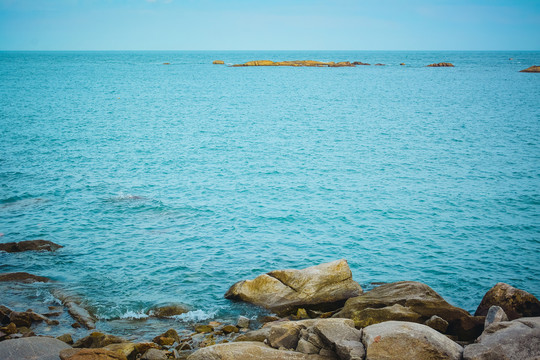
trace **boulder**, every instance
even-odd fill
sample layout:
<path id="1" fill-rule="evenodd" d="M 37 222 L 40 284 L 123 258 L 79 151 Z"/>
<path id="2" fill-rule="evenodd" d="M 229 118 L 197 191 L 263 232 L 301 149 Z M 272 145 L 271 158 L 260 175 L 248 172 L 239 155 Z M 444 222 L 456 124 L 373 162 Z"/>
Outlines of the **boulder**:
<path id="1" fill-rule="evenodd" d="M 160 350 L 152 348 L 148 350 L 141 356 L 140 360 L 167 360 L 169 359 L 167 355 L 169 353 L 166 351 Z"/>
<path id="2" fill-rule="evenodd" d="M 250 319 L 246 317 L 242 316 L 239 316 L 237 322 L 237 327 L 243 329 L 248 329 L 250 324 Z"/>
<path id="3" fill-rule="evenodd" d="M 224 61 L 222 60 L 215 60 L 214 59 L 213 64 L 224 64 Z"/>
<path id="4" fill-rule="evenodd" d="M 247 332 L 243 334 L 238 336 L 235 340 L 236 341 L 256 341 L 263 342 L 267 339 L 269 335 L 271 330 L 271 326 L 267 326 L 260 329 Z"/>
<path id="5" fill-rule="evenodd" d="M 30 327 L 32 324 L 32 317 L 30 313 L 31 312 L 22 312 L 12 311 L 10 315 L 10 321 L 16 325 L 18 327 L 24 326 L 25 327 Z"/>
<path id="6" fill-rule="evenodd" d="M 24 272 L 16 272 L 14 273 L 0 273 L 0 282 L 20 282 L 24 283 L 45 282 L 49 282 L 50 280 L 49 278 L 38 276 Z"/>
<path id="7" fill-rule="evenodd" d="M 540 359 L 540 317 L 522 318 L 513 321 L 499 322 L 489 325 L 478 339 L 476 343 L 466 346 L 463 355 L 463 360 L 490 360 L 494 359 L 515 360 L 535 360 Z"/>
<path id="8" fill-rule="evenodd" d="M 329 358 L 315 354 L 305 354 L 293 351 L 279 350 L 270 347 L 260 342 L 234 342 L 232 343 L 220 344 L 200 349 L 189 356 L 187 360 L 237 360 L 241 359 L 258 360 L 266 360 L 270 359 L 275 360 L 329 360 Z"/>
<path id="9" fill-rule="evenodd" d="M 95 329 L 95 324 L 97 320 L 88 310 L 81 305 L 82 303 L 79 299 L 73 296 L 68 295 L 61 291 L 57 290 L 53 291 L 53 295 L 61 301 L 63 305 L 67 308 L 68 312 L 78 323 L 88 329 Z M 72 327 L 77 328 L 77 325 L 73 324 Z"/>
<path id="10" fill-rule="evenodd" d="M 189 310 L 188 308 L 182 305 L 178 304 L 170 304 L 172 305 L 167 305 L 154 308 L 149 311 L 148 314 L 153 317 L 161 318 L 165 318 L 183 314 L 188 312 Z"/>
<path id="11" fill-rule="evenodd" d="M 386 306 L 381 308 L 373 308 L 369 307 L 361 310 L 355 314 L 354 318 L 355 324 L 357 327 L 361 328 L 378 323 L 391 320 L 415 322 L 421 323 L 421 315 L 397 303 L 390 306 Z"/>
<path id="12" fill-rule="evenodd" d="M 358 341 L 339 341 L 335 343 L 336 352 L 340 360 L 363 360 L 366 354 L 365 349 L 362 343 Z"/>
<path id="13" fill-rule="evenodd" d="M 366 358 L 370 360 L 388 360 L 392 359 L 409 360 L 461 360 L 463 348 L 459 345 L 440 333 L 425 325 L 409 322 L 391 321 L 381 323 L 369 326 L 363 329 L 362 341 L 366 349 Z"/>
<path id="14" fill-rule="evenodd" d="M 173 329 L 169 329 L 169 330 L 162 334 L 155 337 L 152 341 L 157 344 L 164 346 L 168 346 L 173 345 L 175 342 L 180 343 L 180 339 L 178 333 Z"/>
<path id="15" fill-rule="evenodd" d="M 64 247 L 54 243 L 50 241 L 44 240 L 27 240 L 29 241 L 13 242 L 0 244 L 0 251 L 3 251 L 11 253 L 15 252 L 34 251 L 54 251 L 58 249 Z"/>
<path id="16" fill-rule="evenodd" d="M 301 330 L 306 328 L 301 321 L 296 322 L 294 321 L 287 321 L 271 326 L 271 329 L 268 338 L 269 345 L 276 349 L 283 348 L 293 350 L 297 348 Z"/>
<path id="17" fill-rule="evenodd" d="M 526 69 L 520 70 L 520 72 L 532 73 L 536 73 L 540 72 L 540 66 L 532 66 Z"/>
<path id="18" fill-rule="evenodd" d="M 392 306 L 396 304 L 408 309 L 406 311 L 398 307 L 394 310 L 400 309 L 404 311 L 394 311 L 400 315 L 411 314 L 407 321 L 423 323 L 434 315 L 438 316 L 448 322 L 447 334 L 456 336 L 462 341 L 472 341 L 480 335 L 483 329 L 484 317 L 473 317 L 467 311 L 453 306 L 446 302 L 443 298 L 427 285 L 418 282 L 405 281 L 381 285 L 359 296 L 347 300 L 343 309 L 333 317 L 348 318 L 354 320 L 356 326 L 360 327 L 367 323 L 375 323 L 388 320 L 395 320 L 390 318 L 369 318 L 369 315 L 377 312 L 363 310 L 370 309 L 379 309 Z M 382 313 L 392 315 L 392 311 L 386 311 Z M 417 318 L 413 313 L 419 314 Z"/>
<path id="19" fill-rule="evenodd" d="M 445 333 L 448 327 L 448 322 L 445 320 L 436 315 L 433 315 L 430 319 L 426 320 L 424 324 L 441 333 Z"/>
<path id="20" fill-rule="evenodd" d="M 451 63 L 443 62 L 439 63 L 434 63 L 426 66 L 429 67 L 453 67 L 455 66 Z"/>
<path id="21" fill-rule="evenodd" d="M 239 331 L 239 330 L 236 326 L 232 325 L 226 325 L 221 328 L 221 331 L 226 334 L 234 333 L 238 333 Z"/>
<path id="22" fill-rule="evenodd" d="M 501 282 L 492 287 L 484 296 L 475 313 L 478 316 L 483 316 L 487 315 L 489 308 L 494 305 L 501 307 L 511 321 L 512 320 L 522 317 L 533 317 L 540 316 L 540 301 L 533 295 L 523 290 L 518 289 Z"/>
<path id="23" fill-rule="evenodd" d="M 212 325 L 207 325 L 201 324 L 203 325 L 196 325 L 195 328 L 195 332 L 200 333 L 209 333 L 213 331 L 214 331 L 214 327 L 210 326 Z"/>
<path id="24" fill-rule="evenodd" d="M 10 323 L 10 319 L 9 317 L 12 311 L 12 310 L 5 306 L 1 305 L 0 306 L 0 324 L 3 325 L 8 324 Z"/>
<path id="25" fill-rule="evenodd" d="M 55 338 L 57 339 L 64 342 L 69 345 L 73 345 L 74 342 L 72 338 L 71 334 L 68 333 L 61 335 Z"/>
<path id="26" fill-rule="evenodd" d="M 91 334 L 85 337 L 80 339 L 74 343 L 73 348 L 101 348 L 111 344 L 117 343 L 121 343 L 126 342 L 125 340 L 116 336 L 112 335 L 105 334 L 100 332 L 92 332 Z"/>
<path id="27" fill-rule="evenodd" d="M 276 270 L 259 276 L 252 280 L 246 280 L 238 282 L 232 286 L 224 296 L 228 299 L 246 301 L 266 308 L 280 315 L 294 314 L 298 308 L 335 309 L 342 306 L 346 299 L 362 294 L 362 290 L 359 284 L 352 280 L 352 274 L 345 259 L 298 270 Z"/>
<path id="28" fill-rule="evenodd" d="M 60 358 L 63 360 L 127 360 L 126 356 L 120 353 L 119 353 L 105 349 L 98 348 L 94 349 L 76 349 L 79 350 L 75 352 L 69 351 L 64 351 L 60 353 Z"/>
<path id="29" fill-rule="evenodd" d="M 503 321 L 507 321 L 509 320 L 506 314 L 502 308 L 494 305 L 490 307 L 486 316 L 485 322 L 484 324 L 484 328 L 486 328 L 491 324 Z"/>
<path id="30" fill-rule="evenodd" d="M 0 342 L 0 359 L 5 360 L 32 360 L 36 359 L 45 360 L 58 360 L 60 351 L 70 348 L 70 346 L 63 342 L 54 338 L 42 337 L 28 337 L 17 339 L 7 340 Z"/>

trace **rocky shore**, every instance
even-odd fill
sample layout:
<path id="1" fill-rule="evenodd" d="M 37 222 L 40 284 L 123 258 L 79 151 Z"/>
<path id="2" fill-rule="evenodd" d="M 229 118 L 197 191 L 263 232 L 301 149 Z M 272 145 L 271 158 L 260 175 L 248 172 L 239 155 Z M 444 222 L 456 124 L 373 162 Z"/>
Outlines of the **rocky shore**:
<path id="1" fill-rule="evenodd" d="M 132 342 L 116 336 L 92 330 L 96 327 L 96 319 L 76 297 L 61 293 L 55 294 L 64 306 L 50 308 L 48 313 L 39 314 L 31 310 L 17 311 L 0 305 L 0 359 L 10 360 L 41 359 L 79 360 L 84 359 L 149 360 L 160 359 L 217 360 L 262 359 L 365 360 L 401 359 L 405 360 L 442 359 L 468 360 L 495 359 L 540 359 L 540 301 L 532 294 L 503 283 L 496 284 L 482 298 L 474 315 L 450 304 L 426 284 L 410 281 L 383 284 L 365 292 L 353 278 L 346 260 L 338 260 L 298 270 L 294 269 L 277 270 L 233 284 L 224 296 L 232 301 L 248 302 L 269 310 L 277 315 L 252 318 L 241 316 L 232 323 L 214 321 L 194 325 L 190 331 L 171 329 L 145 342 Z M 58 325 L 56 318 L 65 307 L 75 322 L 71 326 L 88 328 L 87 335 L 75 340 L 70 332 L 54 338 L 34 333 L 36 323 Z M 150 310 L 149 316 L 166 317 L 187 312 L 185 307 L 175 304 Z M 0 274 L 0 281 L 49 281 L 46 278 L 24 273 Z M 29 251 L 55 251 L 55 246 L 43 247 L 40 241 Z"/>
<path id="2" fill-rule="evenodd" d="M 254 60 L 256 61 L 251 61 L 241 64 L 234 64 L 229 66 L 236 67 L 259 66 L 281 66 L 304 67 L 348 67 L 363 66 L 367 66 L 372 65 L 361 61 L 348 62 L 350 61 L 334 62 L 325 62 L 309 60 L 280 61 L 276 62 L 269 60 Z M 443 63 L 438 63 L 427 65 L 427 67 L 454 67 L 454 65 L 450 63 L 442 62 Z M 212 64 L 225 64 L 224 60 L 215 60 Z M 375 66 L 385 66 L 385 64 L 380 63 L 376 63 Z M 401 66 L 405 65 L 405 63 L 400 63 Z"/>

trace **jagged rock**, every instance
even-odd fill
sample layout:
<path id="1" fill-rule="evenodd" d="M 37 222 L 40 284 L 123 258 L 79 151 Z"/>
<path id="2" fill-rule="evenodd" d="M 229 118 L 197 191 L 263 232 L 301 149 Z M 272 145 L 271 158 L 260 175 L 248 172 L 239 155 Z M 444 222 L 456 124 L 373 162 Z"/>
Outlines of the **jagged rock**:
<path id="1" fill-rule="evenodd" d="M 282 322 L 278 324 L 272 326 L 268 337 L 268 341 L 270 345 L 274 348 L 278 349 L 280 348 L 291 349 L 293 350 L 297 348 L 299 337 L 300 331 L 305 328 L 301 321 L 298 322 L 291 321 L 287 322 Z"/>
<path id="2" fill-rule="evenodd" d="M 420 322 L 422 316 L 408 308 L 396 303 L 391 306 L 387 306 L 380 308 L 373 308 L 369 307 L 361 310 L 356 313 L 353 319 L 355 322 L 356 327 L 362 328 L 371 325 L 386 321 L 392 320 L 399 321 Z"/>
<path id="3" fill-rule="evenodd" d="M 15 252 L 32 251 L 54 251 L 58 249 L 64 247 L 54 243 L 50 241 L 44 240 L 29 240 L 27 241 L 16 242 L 6 243 L 0 243 L 0 251 L 3 251 L 11 253 Z"/>
<path id="4" fill-rule="evenodd" d="M 440 62 L 442 63 L 434 63 L 426 66 L 429 67 L 454 67 L 454 65 L 450 63 L 444 62 Z"/>
<path id="5" fill-rule="evenodd" d="M 257 341 L 261 342 L 265 341 L 268 337 L 270 333 L 271 327 L 267 326 L 260 329 L 247 332 L 243 334 L 238 336 L 235 340 L 236 341 Z"/>
<path id="6" fill-rule="evenodd" d="M 0 306 L 0 324 L 4 325 L 5 324 L 9 324 L 10 322 L 9 314 L 10 315 L 12 311 L 12 310 L 5 306 L 1 305 Z"/>
<path id="7" fill-rule="evenodd" d="M 188 312 L 189 310 L 188 308 L 182 305 L 178 304 L 170 304 L 172 305 L 167 305 L 154 308 L 149 311 L 149 315 L 154 317 L 161 318 L 165 318 L 177 315 L 180 315 Z"/>
<path id="8" fill-rule="evenodd" d="M 240 315 L 237 321 L 237 327 L 242 329 L 246 329 L 249 328 L 250 323 L 250 319 L 246 317 Z"/>
<path id="9" fill-rule="evenodd" d="M 91 334 L 81 339 L 74 343 L 73 348 L 101 348 L 111 344 L 117 343 L 121 343 L 126 342 L 125 340 L 116 336 L 112 335 L 105 334 L 100 332 L 92 332 Z"/>
<path id="10" fill-rule="evenodd" d="M 104 347 L 104 349 L 121 354 L 129 358 L 136 353 L 136 344 L 129 342 L 125 342 L 121 343 L 117 343 L 108 345 Z"/>
<path id="11" fill-rule="evenodd" d="M 363 329 L 363 334 L 362 341 L 366 349 L 366 358 L 370 360 L 386 360 L 390 359 L 411 360 L 461 360 L 463 349 L 461 346 L 449 339 L 444 335 L 425 325 L 409 322 L 391 321 L 381 323 L 369 326 Z"/>
<path id="12" fill-rule="evenodd" d="M 65 351 L 60 353 L 61 360 L 127 360 L 126 356 L 120 353 L 115 352 L 105 349 L 97 348 L 95 349 L 77 349 L 78 351 L 73 353 Z"/>
<path id="13" fill-rule="evenodd" d="M 466 311 L 448 304 L 443 298 L 427 285 L 418 282 L 406 281 L 386 284 L 377 287 L 372 290 L 361 295 L 347 300 L 343 309 L 333 316 L 336 317 L 349 318 L 355 321 L 357 327 L 369 320 L 363 311 L 368 308 L 382 308 L 392 306 L 398 304 L 421 316 L 416 322 L 423 323 L 434 315 L 436 315 L 448 322 L 447 334 L 453 335 L 464 341 L 471 341 L 477 338 L 482 332 L 484 323 L 484 317 L 473 317 Z"/>
<path id="14" fill-rule="evenodd" d="M 167 351 L 160 350 L 152 348 L 148 350 L 142 355 L 141 360 L 168 360 Z"/>
<path id="15" fill-rule="evenodd" d="M 494 305 L 499 306 L 502 308 L 510 320 L 513 320 L 522 317 L 533 317 L 540 316 L 540 301 L 533 295 L 523 290 L 518 289 L 504 283 L 498 283 L 485 294 L 474 315 L 483 316 L 487 315 L 489 308 Z"/>
<path id="16" fill-rule="evenodd" d="M 24 272 L 16 272 L 14 273 L 1 273 L 0 276 L 0 282 L 21 282 L 25 283 L 42 282 L 48 282 L 51 280 L 50 279 L 46 277 L 38 276 Z"/>
<path id="17" fill-rule="evenodd" d="M 488 327 L 478 339 L 476 343 L 466 346 L 463 355 L 463 360 L 490 360 L 494 359 L 515 360 L 535 360 L 540 359 L 540 317 L 522 318 L 511 321 L 493 323 Z"/>
<path id="18" fill-rule="evenodd" d="M 214 59 L 213 64 L 224 64 L 224 61 L 222 60 L 215 60 Z"/>
<path id="19" fill-rule="evenodd" d="M 360 341 L 350 341 L 340 340 L 335 343 L 336 352 L 340 360 L 363 360 L 366 354 L 364 346 Z"/>
<path id="20" fill-rule="evenodd" d="M 199 325 L 195 326 L 195 331 L 198 333 L 209 333 L 215 330 L 214 329 L 212 326 L 208 325 Z"/>
<path id="21" fill-rule="evenodd" d="M 484 328 L 486 328 L 491 324 L 503 321 L 507 321 L 509 320 L 506 314 L 502 308 L 498 306 L 492 305 L 489 309 L 485 319 Z"/>
<path id="22" fill-rule="evenodd" d="M 73 345 L 74 341 L 73 340 L 71 334 L 66 333 L 66 334 L 61 335 L 55 338 L 57 339 L 64 342 L 69 345 Z"/>
<path id="23" fill-rule="evenodd" d="M 353 326 L 355 325 L 353 321 L 349 319 L 333 319 L 324 319 L 318 320 L 313 324 L 312 329 L 327 345 L 331 346 L 340 341 L 361 341 L 362 330 L 358 330 Z"/>
<path id="24" fill-rule="evenodd" d="M 536 73 L 540 72 L 540 66 L 532 66 L 526 69 L 520 70 L 520 72 L 532 73 Z"/>
<path id="25" fill-rule="evenodd" d="M 30 313 L 28 312 L 22 312 L 12 311 L 10 315 L 10 321 L 16 325 L 18 327 L 22 326 L 29 327 L 31 326 L 32 322 L 32 317 Z"/>
<path id="26" fill-rule="evenodd" d="M 342 305 L 346 299 L 359 295 L 362 291 L 360 285 L 352 280 L 352 274 L 345 259 L 298 270 L 277 270 L 261 275 L 254 279 L 241 281 L 232 286 L 225 295 L 226 299 L 241 300 L 262 306 L 280 315 L 293 314 L 298 308 L 335 309 Z"/>
<path id="27" fill-rule="evenodd" d="M 75 297 L 66 294 L 58 290 L 53 292 L 53 295 L 61 301 L 63 305 L 67 308 L 69 314 L 81 325 L 88 329 L 95 329 L 95 324 L 97 320 L 90 312 L 81 305 L 81 301 Z M 77 326 L 73 324 L 72 327 L 77 328 Z"/>
<path id="28" fill-rule="evenodd" d="M 59 353 L 64 349 L 70 348 L 70 346 L 63 342 L 54 338 L 42 337 L 26 337 L 28 338 L 13 339 L 0 342 L 0 359 L 5 360 L 33 360 L 37 359 L 42 360 L 58 360 Z"/>
<path id="29" fill-rule="evenodd" d="M 424 324 L 432 328 L 433 329 L 442 333 L 445 333 L 448 327 L 448 322 L 445 320 L 436 315 L 433 315 L 430 319 L 426 320 Z"/>
<path id="30" fill-rule="evenodd" d="M 266 360 L 270 359 L 275 360 L 330 360 L 326 357 L 315 354 L 305 354 L 293 351 L 277 350 L 259 342 L 234 342 L 232 343 L 220 344 L 198 350 L 189 356 L 187 360 L 237 360 L 241 359 L 258 360 Z"/>
<path id="31" fill-rule="evenodd" d="M 180 339 L 178 333 L 173 329 L 169 329 L 169 330 L 162 334 L 155 337 L 152 341 L 157 344 L 164 346 L 168 346 L 173 345 L 175 342 L 180 343 Z"/>
<path id="32" fill-rule="evenodd" d="M 297 348 L 296 346 L 296 351 L 299 352 L 306 354 L 318 354 L 321 348 L 316 346 L 307 340 L 300 338 L 298 341 Z"/>
<path id="33" fill-rule="evenodd" d="M 8 335 L 14 334 L 17 332 L 17 328 L 15 324 L 13 323 L 9 323 L 7 326 L 3 327 L 0 328 L 0 331 L 2 331 Z"/>
<path id="34" fill-rule="evenodd" d="M 234 333 L 238 333 L 239 331 L 239 330 L 236 326 L 232 325 L 226 325 L 220 330 L 224 333 L 227 334 Z"/>

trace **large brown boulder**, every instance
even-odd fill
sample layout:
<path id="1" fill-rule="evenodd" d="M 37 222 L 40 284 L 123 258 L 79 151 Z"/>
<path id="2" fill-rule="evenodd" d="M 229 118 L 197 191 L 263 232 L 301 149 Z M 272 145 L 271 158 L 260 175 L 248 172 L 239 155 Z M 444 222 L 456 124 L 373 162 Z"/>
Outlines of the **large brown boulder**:
<path id="1" fill-rule="evenodd" d="M 14 273 L 0 273 L 0 282 L 21 282 L 25 283 L 42 282 L 49 282 L 50 280 L 49 278 L 38 276 L 24 272 L 16 272 Z"/>
<path id="2" fill-rule="evenodd" d="M 520 70 L 520 72 L 535 73 L 536 73 L 540 72 L 540 66 L 532 66 L 526 69 Z"/>
<path id="3" fill-rule="evenodd" d="M 533 318 L 522 318 L 512 321 L 499 322 L 494 323 L 487 327 L 476 343 L 466 346 L 463 355 L 464 360 L 490 360 L 494 359 L 515 360 L 533 360 L 540 359 L 540 316 Z"/>
<path id="4" fill-rule="evenodd" d="M 336 261 L 299 270 L 276 270 L 259 276 L 252 280 L 245 280 L 238 282 L 232 286 L 224 296 L 228 299 L 246 301 L 266 308 L 280 315 L 288 315 L 296 312 L 298 308 L 333 310 L 339 308 L 349 298 L 357 296 L 363 292 L 358 283 L 352 280 L 352 274 L 346 260 L 338 260 Z"/>
<path id="5" fill-rule="evenodd" d="M 44 240 L 29 240 L 27 241 L 16 242 L 6 243 L 0 244 L 0 251 L 4 251 L 12 253 L 12 252 L 35 251 L 54 251 L 58 249 L 64 247 L 54 243 L 50 241 Z"/>
<path id="6" fill-rule="evenodd" d="M 447 334 L 458 336 L 459 340 L 471 341 L 477 338 L 483 330 L 484 317 L 473 317 L 467 311 L 453 306 L 446 302 L 443 298 L 427 285 L 419 282 L 404 281 L 382 285 L 357 297 L 351 298 L 346 302 L 344 308 L 333 317 L 340 317 L 349 318 L 355 321 L 355 325 L 358 327 L 390 320 L 404 320 L 419 323 L 423 323 L 435 315 L 448 322 Z"/>
<path id="7" fill-rule="evenodd" d="M 369 326 L 363 329 L 362 341 L 366 349 L 367 359 L 372 360 L 389 360 L 393 359 L 408 360 L 461 360 L 463 351 L 462 347 L 445 336 L 429 327 L 424 325 L 409 322 L 393 321 L 386 322 Z"/>
<path id="8" fill-rule="evenodd" d="M 270 359 L 275 360 L 330 360 L 331 358 L 315 354 L 306 354 L 293 351 L 278 350 L 259 342 L 232 342 L 234 343 L 219 344 L 197 350 L 186 359 L 191 360 L 237 360 L 241 359 L 258 360 L 266 360 Z"/>
<path id="9" fill-rule="evenodd" d="M 523 290 L 518 289 L 501 282 L 492 287 L 484 296 L 474 315 L 483 316 L 487 315 L 489 308 L 494 305 L 501 307 L 511 321 L 512 320 L 522 317 L 531 317 L 540 316 L 540 301 L 533 295 Z"/>
<path id="10" fill-rule="evenodd" d="M 64 351 L 60 353 L 60 358 L 63 360 L 127 360 L 127 358 L 124 354 L 104 349 L 98 348 L 100 349 L 77 349 L 78 351 L 69 350 L 69 351 L 64 350 Z"/>
<path id="11" fill-rule="evenodd" d="M 120 343 L 124 343 L 127 341 L 114 335 L 105 334 L 100 332 L 92 332 L 91 334 L 81 339 L 74 343 L 73 348 L 101 348 L 111 344 Z"/>

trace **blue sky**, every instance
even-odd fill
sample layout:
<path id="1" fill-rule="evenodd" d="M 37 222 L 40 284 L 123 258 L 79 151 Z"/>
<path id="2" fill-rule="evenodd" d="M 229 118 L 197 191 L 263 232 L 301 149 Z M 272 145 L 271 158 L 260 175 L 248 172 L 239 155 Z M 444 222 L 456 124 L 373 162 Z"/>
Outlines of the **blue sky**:
<path id="1" fill-rule="evenodd" d="M 0 50 L 540 50 L 540 0 L 369 0 L 254 0 L 0 0 Z"/>

